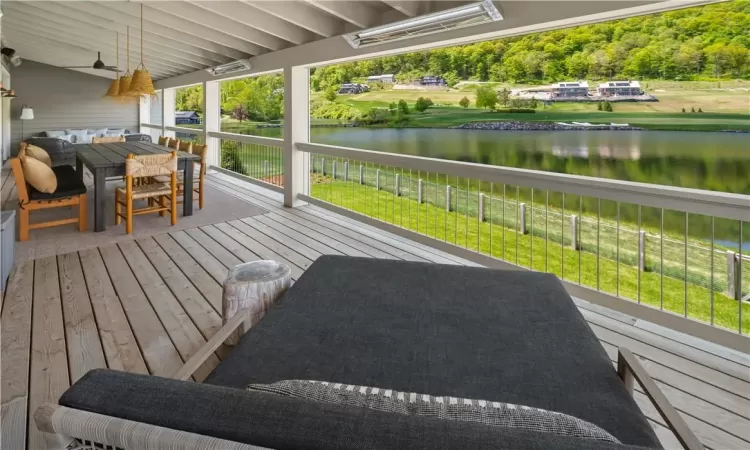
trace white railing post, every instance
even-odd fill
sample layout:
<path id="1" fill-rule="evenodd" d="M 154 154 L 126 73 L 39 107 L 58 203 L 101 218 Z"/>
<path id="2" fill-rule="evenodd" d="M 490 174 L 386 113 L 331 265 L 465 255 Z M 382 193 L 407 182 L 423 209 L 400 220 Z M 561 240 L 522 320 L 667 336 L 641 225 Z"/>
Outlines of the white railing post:
<path id="1" fill-rule="evenodd" d="M 350 162 L 346 161 L 344 163 L 344 181 L 349 181 L 349 163 Z"/>
<path id="2" fill-rule="evenodd" d="M 143 124 L 147 124 L 151 123 L 150 113 L 151 103 L 151 96 L 139 96 L 139 133 L 144 134 L 150 134 L 150 128 L 142 126 Z"/>
<path id="3" fill-rule="evenodd" d="M 364 166 L 360 164 L 359 167 L 359 183 L 361 186 L 364 182 Z"/>
<path id="4" fill-rule="evenodd" d="M 376 172 L 376 190 L 380 191 L 380 169 L 377 169 Z"/>
<path id="5" fill-rule="evenodd" d="M 481 193 L 479 194 L 478 203 L 478 219 L 481 223 L 486 221 L 485 212 L 485 204 L 486 198 L 485 194 Z"/>
<path id="6" fill-rule="evenodd" d="M 741 286 L 739 286 L 738 279 L 740 275 L 739 270 L 739 257 L 734 251 L 728 250 L 727 253 L 727 296 L 736 300 L 741 300 Z"/>
<path id="7" fill-rule="evenodd" d="M 580 243 L 578 238 L 578 234 L 579 218 L 575 215 L 571 215 L 571 238 L 572 246 L 574 250 L 580 250 Z"/>
<path id="8" fill-rule="evenodd" d="M 641 272 L 646 272 L 646 232 L 642 229 L 639 233 L 639 240 L 638 265 Z M 684 275 L 687 276 L 687 273 Z"/>
<path id="9" fill-rule="evenodd" d="M 518 212 L 519 216 L 519 230 L 523 235 L 527 234 L 526 217 L 526 204 L 524 203 L 520 203 Z"/>
<path id="10" fill-rule="evenodd" d="M 400 174 L 395 174 L 394 181 L 394 193 L 395 195 L 400 197 L 401 196 L 400 181 Z"/>
<path id="11" fill-rule="evenodd" d="M 445 208 L 446 212 L 450 212 L 451 210 L 451 187 L 450 185 L 446 185 L 445 202 Z"/>
<path id="12" fill-rule="evenodd" d="M 418 191 L 417 196 L 418 204 L 422 204 L 423 202 L 423 181 L 422 179 L 418 179 Z"/>
<path id="13" fill-rule="evenodd" d="M 175 132 L 167 129 L 166 127 L 175 127 L 175 89 L 173 88 L 163 89 L 162 102 L 162 136 L 175 137 Z"/>
<path id="14" fill-rule="evenodd" d="M 304 187 L 309 185 L 309 155 L 298 148 L 298 144 L 309 142 L 310 119 L 309 108 L 309 71 L 307 67 L 296 66 L 284 68 L 284 183 L 284 206 L 293 207 L 304 204 L 298 199 L 298 195 L 303 194 Z"/>
<path id="15" fill-rule="evenodd" d="M 204 142 L 207 146 L 207 164 L 219 167 L 221 162 L 220 147 L 220 139 L 209 136 L 209 132 L 220 132 L 220 121 L 221 117 L 220 104 L 220 82 L 216 81 L 203 82 L 203 100 L 204 122 L 204 131 L 203 136 Z"/>

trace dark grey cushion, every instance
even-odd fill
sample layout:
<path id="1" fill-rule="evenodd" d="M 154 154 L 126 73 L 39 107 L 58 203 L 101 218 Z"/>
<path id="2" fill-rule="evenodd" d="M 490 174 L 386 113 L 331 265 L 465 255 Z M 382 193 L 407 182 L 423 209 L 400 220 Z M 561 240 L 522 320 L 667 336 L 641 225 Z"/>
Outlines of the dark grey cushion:
<path id="1" fill-rule="evenodd" d="M 33 137 L 25 140 L 27 143 L 38 146 L 46 151 L 49 155 L 53 166 L 58 165 L 72 165 L 75 161 L 75 155 L 76 149 L 74 145 L 67 141 L 58 138 L 38 137 Z"/>
<path id="2" fill-rule="evenodd" d="M 129 134 L 124 136 L 127 142 L 134 142 L 132 141 L 141 142 L 152 142 L 152 139 L 150 135 L 146 134 Z"/>
<path id="3" fill-rule="evenodd" d="M 320 257 L 257 325 L 247 333 L 225 361 L 207 378 L 206 383 L 242 388 L 251 383 L 269 383 L 286 379 L 313 379 L 405 391 L 515 403 L 565 413 L 596 424 L 626 444 L 659 447 L 658 439 L 617 375 L 607 355 L 557 278 L 549 274 L 331 256 Z"/>
<path id="4" fill-rule="evenodd" d="M 29 185 L 29 200 L 46 200 L 61 199 L 80 195 L 87 193 L 87 188 L 74 168 L 68 165 L 58 165 L 51 168 L 57 179 L 57 187 L 55 191 L 51 193 L 45 193 L 39 191 L 31 185 Z"/>
<path id="5" fill-rule="evenodd" d="M 69 407 L 157 425 L 275 449 L 324 449 L 328 450 L 361 449 L 385 450 L 402 449 L 426 450 L 441 449 L 590 450 L 643 449 L 598 441 L 563 437 L 547 434 L 421 417 L 413 417 L 361 408 L 317 403 L 306 400 L 243 390 L 100 369 L 88 372 L 62 395 L 59 404 Z"/>

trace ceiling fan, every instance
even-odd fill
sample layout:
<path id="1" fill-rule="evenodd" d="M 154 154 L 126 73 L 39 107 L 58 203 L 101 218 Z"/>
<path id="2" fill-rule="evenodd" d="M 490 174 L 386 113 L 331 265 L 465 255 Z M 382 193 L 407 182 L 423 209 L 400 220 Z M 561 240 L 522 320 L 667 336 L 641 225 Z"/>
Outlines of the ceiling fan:
<path id="1" fill-rule="evenodd" d="M 62 68 L 71 69 L 90 69 L 105 70 L 113 72 L 118 72 L 118 68 L 115 66 L 109 66 L 104 64 L 100 57 L 100 52 L 97 52 L 97 59 L 92 66 L 66 66 Z"/>

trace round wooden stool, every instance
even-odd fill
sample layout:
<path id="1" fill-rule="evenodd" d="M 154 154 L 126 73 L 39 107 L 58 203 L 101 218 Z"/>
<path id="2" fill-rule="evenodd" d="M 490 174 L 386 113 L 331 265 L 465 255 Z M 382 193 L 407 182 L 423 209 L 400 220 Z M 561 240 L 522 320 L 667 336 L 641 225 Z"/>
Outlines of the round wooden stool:
<path id="1" fill-rule="evenodd" d="M 235 345 L 239 340 L 254 324 L 258 323 L 265 313 L 271 306 L 292 284 L 290 267 L 272 260 L 261 260 L 237 265 L 229 271 L 228 276 L 223 285 L 222 318 L 224 324 L 240 311 L 247 308 L 250 312 L 250 316 L 224 343 L 228 345 Z"/>

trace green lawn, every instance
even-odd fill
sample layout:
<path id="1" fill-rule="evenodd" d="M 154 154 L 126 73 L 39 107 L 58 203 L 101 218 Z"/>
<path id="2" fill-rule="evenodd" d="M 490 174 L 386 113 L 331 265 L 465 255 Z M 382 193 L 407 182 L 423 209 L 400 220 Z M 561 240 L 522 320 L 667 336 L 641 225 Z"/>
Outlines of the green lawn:
<path id="1" fill-rule="evenodd" d="M 567 280 L 657 307 L 662 306 L 665 310 L 710 323 L 711 313 L 711 291 L 698 285 L 655 272 L 639 272 L 636 266 L 605 257 L 602 251 L 598 257 L 594 249 L 577 251 L 545 237 L 545 233 L 519 234 L 513 224 L 480 222 L 477 218 L 430 204 L 419 204 L 411 198 L 397 197 L 389 192 L 351 182 L 335 181 L 318 175 L 312 187 L 312 196 L 372 217 L 466 248 L 496 257 L 527 268 L 553 273 Z M 714 320 L 716 324 L 737 331 L 739 322 L 739 303 L 716 289 L 713 293 L 714 303 Z M 742 331 L 746 334 L 750 331 L 750 305 L 742 304 Z"/>
<path id="2" fill-rule="evenodd" d="M 412 106 L 419 97 L 430 97 L 436 105 L 423 113 L 412 112 L 410 116 L 412 120 L 408 127 L 428 127 L 441 128 L 454 126 L 473 121 L 503 121 L 507 120 L 524 121 L 557 122 L 626 123 L 647 129 L 704 131 L 733 130 L 750 130 L 750 116 L 748 108 L 750 101 L 750 81 L 722 81 L 720 89 L 718 82 L 688 82 L 646 81 L 642 83 L 646 91 L 658 98 L 659 102 L 614 103 L 614 112 L 597 111 L 597 103 L 556 103 L 545 108 L 539 108 L 535 114 L 494 113 L 473 107 L 475 86 L 468 82 L 457 89 L 431 90 L 406 89 L 374 91 L 356 95 L 339 95 L 335 101 L 356 108 L 364 113 L 373 108 L 387 108 L 389 104 L 403 99 Z M 470 99 L 472 106 L 465 109 L 458 106 L 458 101 L 465 96 Z M 510 86 L 495 82 L 492 86 L 496 89 L 503 87 L 518 88 L 524 86 Z M 322 93 L 311 93 L 312 100 L 322 100 Z M 705 111 L 692 113 L 692 109 Z"/>

